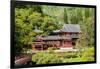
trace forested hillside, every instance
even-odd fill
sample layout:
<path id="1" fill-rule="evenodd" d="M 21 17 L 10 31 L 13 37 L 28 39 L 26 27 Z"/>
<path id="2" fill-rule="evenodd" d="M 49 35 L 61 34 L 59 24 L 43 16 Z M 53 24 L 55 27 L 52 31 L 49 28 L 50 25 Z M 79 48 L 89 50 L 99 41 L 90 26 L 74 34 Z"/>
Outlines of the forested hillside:
<path id="1" fill-rule="evenodd" d="M 40 5 L 17 5 L 15 9 L 15 53 L 22 52 L 23 52 L 24 49 L 30 49 L 31 47 L 31 43 L 35 40 L 35 36 L 38 34 L 40 34 L 44 36 L 49 35 L 54 30 L 61 29 L 64 24 L 79 24 L 81 28 L 81 34 L 80 43 L 82 44 L 80 44 L 82 48 L 89 47 L 93 47 L 94 45 L 94 9 L 92 8 L 75 7 L 56 6 Z M 37 33 L 33 31 L 36 29 L 43 31 L 42 33 Z"/>

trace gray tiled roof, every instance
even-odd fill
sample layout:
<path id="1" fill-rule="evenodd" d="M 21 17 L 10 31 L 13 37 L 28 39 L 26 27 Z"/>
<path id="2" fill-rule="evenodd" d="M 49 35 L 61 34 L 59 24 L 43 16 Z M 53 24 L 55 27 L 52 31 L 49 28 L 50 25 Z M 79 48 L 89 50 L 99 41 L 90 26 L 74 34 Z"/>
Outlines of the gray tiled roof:
<path id="1" fill-rule="evenodd" d="M 60 40 L 60 37 L 58 36 L 47 36 L 42 38 L 44 39 L 42 40 Z"/>
<path id="2" fill-rule="evenodd" d="M 67 39 L 71 39 L 71 37 L 61 36 L 47 36 L 42 38 L 44 39 L 42 40 L 56 40 Z"/>
<path id="3" fill-rule="evenodd" d="M 80 26 L 77 24 L 65 24 L 63 28 L 62 30 L 61 28 L 61 31 L 66 32 L 80 32 Z"/>
<path id="4" fill-rule="evenodd" d="M 54 32 L 81 32 L 80 29 L 80 25 L 78 24 L 64 24 L 63 28 L 59 30 L 55 30 Z"/>
<path id="5" fill-rule="evenodd" d="M 52 32 L 57 33 L 55 32 L 60 32 L 60 30 L 55 30 Z"/>

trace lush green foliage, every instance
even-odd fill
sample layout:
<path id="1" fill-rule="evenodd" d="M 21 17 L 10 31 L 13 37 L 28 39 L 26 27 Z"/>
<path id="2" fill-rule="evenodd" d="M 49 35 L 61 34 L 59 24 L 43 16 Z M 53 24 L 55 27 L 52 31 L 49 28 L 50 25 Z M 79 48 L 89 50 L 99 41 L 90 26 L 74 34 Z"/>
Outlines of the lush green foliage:
<path id="1" fill-rule="evenodd" d="M 59 63 L 64 63 L 77 62 L 91 61 L 94 61 L 94 48 L 93 47 L 89 47 L 91 48 L 87 48 L 86 50 L 81 50 L 81 52 L 71 52 L 59 53 L 55 53 L 51 48 L 47 51 L 49 52 L 41 52 L 37 53 L 32 56 L 32 61 L 35 62 L 37 63 L 35 64 L 46 64 Z"/>
<path id="2" fill-rule="evenodd" d="M 63 24 L 79 24 L 81 27 L 81 34 L 82 32 L 80 39 L 79 38 L 80 42 L 80 45 L 76 45 L 79 46 L 82 48 L 95 46 L 94 45 L 94 9 L 92 8 L 87 8 L 71 7 L 65 7 L 61 6 L 63 7 L 55 6 L 37 5 L 17 5 L 15 9 L 15 52 L 19 52 L 23 51 L 23 47 L 25 49 L 30 48 L 32 43 L 35 38 L 36 35 L 40 34 L 44 36 L 49 35 L 54 30 L 62 28 Z M 36 29 L 43 31 L 42 33 L 37 33 L 33 31 Z"/>
<path id="3" fill-rule="evenodd" d="M 35 64 L 49 64 L 62 63 L 63 61 L 63 59 L 58 57 L 58 55 L 54 54 L 53 50 L 51 49 L 50 48 L 48 52 L 42 52 L 36 53 L 36 54 L 32 56 L 32 61 L 35 62 L 37 63 Z"/>
<path id="4" fill-rule="evenodd" d="M 84 51 L 82 51 L 81 57 L 83 61 L 94 61 L 94 58 L 91 57 L 94 57 L 94 48 L 92 47 L 90 48 L 89 48 Z"/>
<path id="5" fill-rule="evenodd" d="M 23 51 L 24 48 L 27 48 L 25 49 L 32 47 L 30 46 L 32 42 L 35 38 L 36 34 L 37 35 L 41 33 L 34 32 L 35 29 L 38 29 L 44 32 L 42 34 L 41 32 L 42 35 L 46 35 L 50 34 L 53 30 L 58 29 L 60 28 L 61 24 L 57 24 L 58 22 L 53 18 L 49 16 L 43 16 L 43 14 L 39 12 L 38 13 L 39 10 L 36 11 L 36 7 L 34 8 L 33 9 L 33 5 L 31 8 L 23 7 L 25 8 L 21 7 L 23 8 L 18 8 L 18 6 L 15 10 L 15 23 L 16 21 L 15 26 L 15 52 L 19 52 Z M 38 6 L 37 8 L 38 9 Z"/>

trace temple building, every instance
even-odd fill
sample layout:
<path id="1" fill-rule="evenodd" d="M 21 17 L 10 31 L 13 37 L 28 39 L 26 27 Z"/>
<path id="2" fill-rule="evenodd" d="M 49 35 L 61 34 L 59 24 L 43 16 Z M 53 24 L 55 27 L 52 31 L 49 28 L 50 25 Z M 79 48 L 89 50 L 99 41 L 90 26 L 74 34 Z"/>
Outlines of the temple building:
<path id="1" fill-rule="evenodd" d="M 35 41 L 33 42 L 32 47 L 33 50 L 45 50 L 49 48 L 50 47 L 52 47 L 56 49 L 73 49 L 76 44 L 76 42 L 80 42 L 78 40 L 80 36 L 81 31 L 80 30 L 80 25 L 78 24 L 64 24 L 63 28 L 59 30 L 55 30 L 52 32 L 56 34 L 52 35 L 46 36 L 43 37 L 41 36 L 37 36 Z"/>

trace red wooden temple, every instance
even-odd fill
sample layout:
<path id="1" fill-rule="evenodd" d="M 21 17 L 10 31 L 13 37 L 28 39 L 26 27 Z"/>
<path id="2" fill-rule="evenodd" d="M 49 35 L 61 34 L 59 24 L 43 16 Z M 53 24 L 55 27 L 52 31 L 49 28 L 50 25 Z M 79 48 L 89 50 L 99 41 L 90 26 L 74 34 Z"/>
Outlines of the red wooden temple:
<path id="1" fill-rule="evenodd" d="M 35 41 L 33 42 L 32 47 L 33 50 L 45 50 L 49 48 L 50 47 L 52 47 L 56 49 L 73 49 L 73 48 L 76 44 L 77 40 L 78 41 L 80 34 L 81 30 L 80 32 L 80 25 L 76 24 L 64 24 L 63 28 L 62 29 L 53 31 L 53 33 L 57 34 L 55 35 L 51 35 L 43 37 L 41 36 L 37 36 Z"/>

